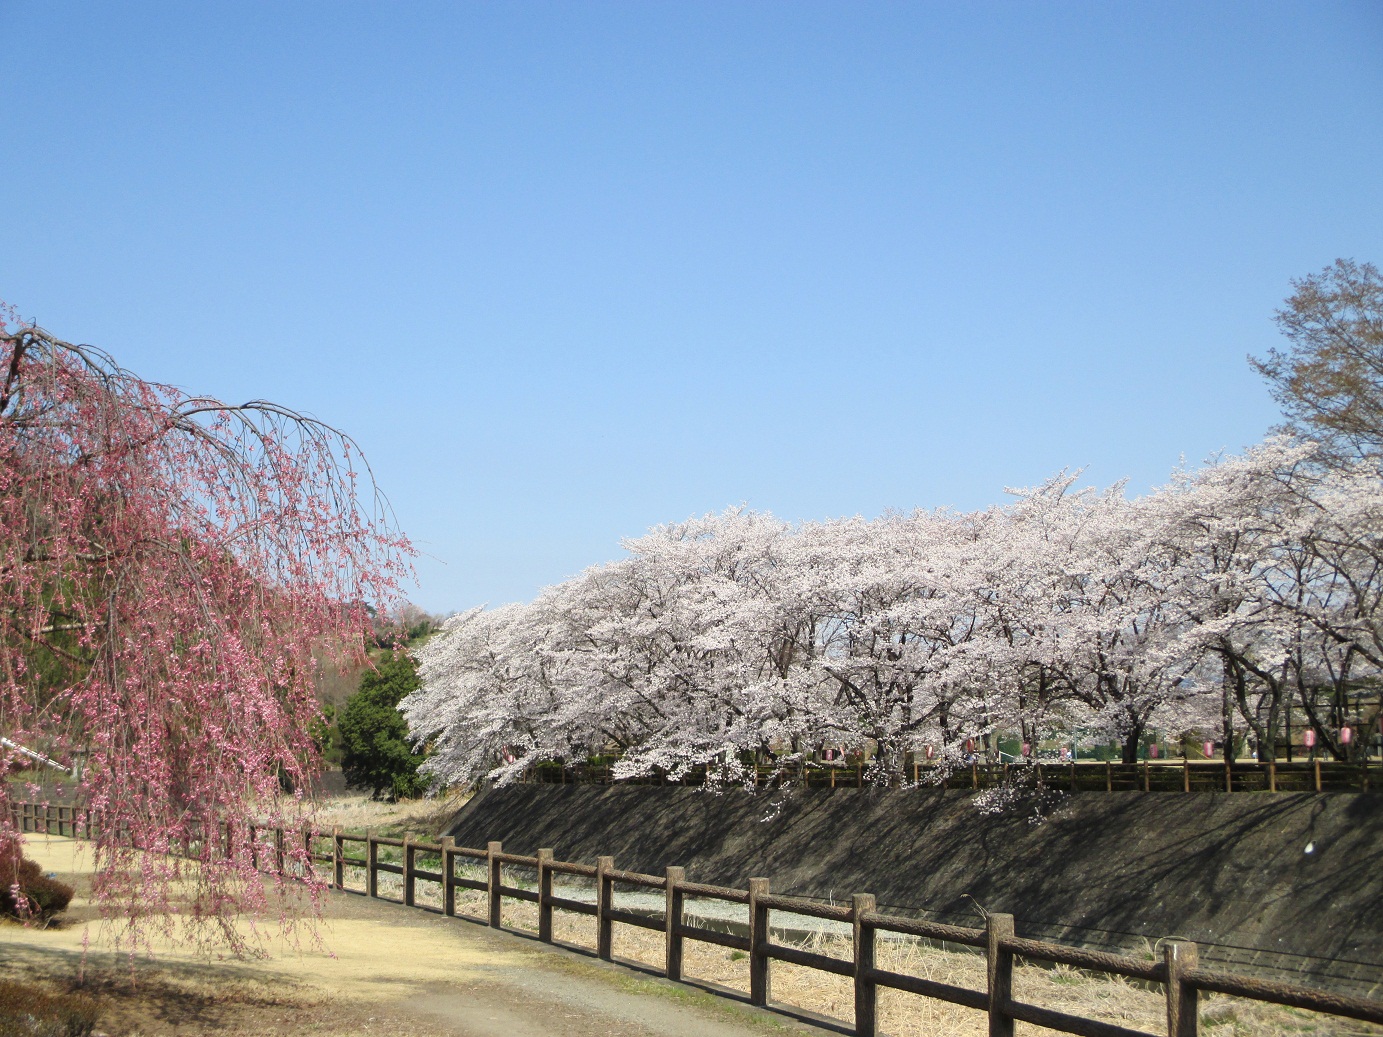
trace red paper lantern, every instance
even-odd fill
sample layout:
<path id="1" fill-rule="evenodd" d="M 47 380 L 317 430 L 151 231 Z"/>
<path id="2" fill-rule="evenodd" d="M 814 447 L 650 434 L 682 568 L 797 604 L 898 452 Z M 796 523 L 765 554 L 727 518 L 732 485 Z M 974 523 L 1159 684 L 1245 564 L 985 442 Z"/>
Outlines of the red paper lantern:
<path id="1" fill-rule="evenodd" d="M 1314 747 L 1316 743 L 1316 734 L 1314 729 L 1308 728 L 1303 735 L 1303 743 L 1305 747 L 1309 749 Z"/>
<path id="2" fill-rule="evenodd" d="M 1340 730 L 1339 734 L 1341 743 L 1344 745 L 1349 745 L 1352 739 L 1353 733 L 1352 729 L 1348 726 L 1343 726 Z"/>
<path id="3" fill-rule="evenodd" d="M 1022 756 L 1027 757 L 1031 755 L 1031 744 L 1027 742 L 1022 742 Z"/>
<path id="4" fill-rule="evenodd" d="M 1208 740 L 1203 743 L 1203 755 L 1207 758 L 1212 758 L 1214 751 L 1214 743 Z"/>
<path id="5" fill-rule="evenodd" d="M 925 758 L 929 760 L 934 757 L 934 749 L 932 745 L 929 744 L 924 747 Z"/>
<path id="6" fill-rule="evenodd" d="M 1157 759 L 1159 754 L 1159 748 L 1157 744 L 1150 744 L 1149 751 L 1150 758 Z"/>
<path id="7" fill-rule="evenodd" d="M 975 740 L 972 738 L 966 740 L 966 751 L 972 753 L 974 752 L 975 748 Z"/>

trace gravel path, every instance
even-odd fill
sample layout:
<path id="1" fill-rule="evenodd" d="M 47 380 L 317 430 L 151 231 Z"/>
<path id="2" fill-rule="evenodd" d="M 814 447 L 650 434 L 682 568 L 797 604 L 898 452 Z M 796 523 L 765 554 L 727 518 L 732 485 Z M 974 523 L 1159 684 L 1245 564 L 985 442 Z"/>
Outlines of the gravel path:
<path id="1" fill-rule="evenodd" d="M 466 1037 L 544 1037 L 560 1033 L 576 1037 L 676 1037 L 756 1037 L 776 1033 L 824 1034 L 829 1032 L 621 966 L 559 948 L 547 947 L 529 938 L 346 894 L 333 896 L 326 912 L 330 918 L 350 917 L 368 921 L 380 929 L 434 935 L 452 945 L 465 958 L 464 976 L 417 985 L 394 1005 L 402 1033 L 409 1017 L 423 1015 Z M 378 966 L 386 972 L 397 967 L 397 962 L 381 961 Z"/>

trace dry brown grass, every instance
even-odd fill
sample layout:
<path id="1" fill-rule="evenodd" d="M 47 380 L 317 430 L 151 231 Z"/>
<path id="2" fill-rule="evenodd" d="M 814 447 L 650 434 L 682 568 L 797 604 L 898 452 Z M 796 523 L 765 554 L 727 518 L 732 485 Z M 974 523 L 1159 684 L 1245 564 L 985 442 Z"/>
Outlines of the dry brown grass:
<path id="1" fill-rule="evenodd" d="M 1157 1034 L 1166 1032 L 1165 998 L 1160 987 L 1150 988 L 1122 978 L 1067 968 L 1018 962 L 1013 973 L 1015 998 L 1051 1009 Z M 1383 1027 L 1217 995 L 1204 995 L 1201 1004 L 1202 1032 L 1209 1037 L 1365 1037 L 1383 1036 Z M 985 1013 L 896 990 L 880 989 L 879 1020 L 881 1030 L 893 1037 L 984 1037 L 988 1032 Z M 877 951 L 878 967 L 981 991 L 986 987 L 985 957 L 965 950 L 947 950 L 915 941 L 880 939 Z M 853 1020 L 853 983 L 847 978 L 780 962 L 772 963 L 772 1001 L 851 1024 Z M 684 942 L 685 977 L 748 994 L 748 966 L 745 954 L 698 941 Z M 664 964 L 664 938 L 661 933 L 616 923 L 614 930 L 614 956 L 661 971 Z M 594 949 L 595 919 L 558 910 L 554 914 L 554 938 L 561 942 Z M 537 933 L 537 905 L 506 900 L 503 919 L 507 927 Z M 848 938 L 818 934 L 796 945 L 846 960 L 853 954 Z M 457 889 L 457 912 L 483 918 L 488 910 L 485 894 Z M 418 882 L 416 902 L 437 908 L 442 904 L 437 883 Z M 401 897 L 401 880 L 381 875 L 380 895 Z M 458 863 L 458 874 L 481 878 L 484 871 Z M 1019 1023 L 1021 1034 L 1047 1034 L 1055 1031 Z"/>
<path id="2" fill-rule="evenodd" d="M 372 800 L 368 794 L 354 794 L 333 797 L 320 803 L 316 815 L 317 822 L 324 830 L 336 825 L 349 832 L 362 832 L 367 828 L 377 829 L 380 833 L 395 836 L 409 832 L 435 836 L 438 830 L 470 797 L 469 792 L 416 800 L 404 800 L 392 803 Z"/>

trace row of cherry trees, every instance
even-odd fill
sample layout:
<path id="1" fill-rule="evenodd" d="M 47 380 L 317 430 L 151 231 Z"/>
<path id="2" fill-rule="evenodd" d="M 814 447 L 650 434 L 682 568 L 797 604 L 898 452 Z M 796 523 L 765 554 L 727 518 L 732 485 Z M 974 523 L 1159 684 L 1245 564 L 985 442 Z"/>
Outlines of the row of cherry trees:
<path id="1" fill-rule="evenodd" d="M 619 749 L 618 773 L 680 772 L 703 763 L 729 782 L 745 775 L 743 760 L 767 752 L 788 760 L 831 748 L 871 748 L 875 781 L 899 781 L 907 755 L 930 745 L 939 761 L 956 761 L 970 740 L 1010 731 L 1029 743 L 1075 731 L 1120 742 L 1129 761 L 1147 730 L 1241 730 L 1264 752 L 1282 743 L 1289 707 L 1312 724 L 1325 750 L 1345 755 L 1338 733 L 1383 665 L 1383 485 L 1373 464 L 1316 465 L 1311 448 L 1276 438 L 1244 454 L 1176 475 L 1164 489 L 1131 500 L 1120 485 L 1095 493 L 1064 474 L 1000 507 L 973 513 L 929 512 L 789 525 L 766 514 L 737 510 L 660 528 L 624 544 L 628 556 L 546 590 L 536 601 L 458 615 L 420 652 L 424 686 L 401 705 L 416 737 L 433 745 L 429 770 L 443 783 L 512 778 L 533 762 Z"/>

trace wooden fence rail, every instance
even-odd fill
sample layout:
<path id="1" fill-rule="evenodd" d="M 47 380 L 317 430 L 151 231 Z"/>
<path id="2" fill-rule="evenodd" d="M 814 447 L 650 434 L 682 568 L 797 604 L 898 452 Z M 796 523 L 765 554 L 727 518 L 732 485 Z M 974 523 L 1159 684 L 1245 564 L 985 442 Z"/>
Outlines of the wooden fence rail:
<path id="1" fill-rule="evenodd" d="M 1188 760 L 1145 761 L 1129 764 L 1108 761 L 1005 763 L 971 763 L 948 768 L 916 762 L 905 768 L 902 777 L 920 788 L 983 790 L 1023 780 L 1070 792 L 1161 791 L 1290 792 L 1383 791 L 1383 761 L 1343 762 L 1319 759 L 1290 761 Z M 611 764 L 543 762 L 533 765 L 523 775 L 524 782 L 546 784 L 640 784 L 700 786 L 711 780 L 705 767 L 694 768 L 678 780 L 650 774 L 616 781 Z M 757 787 L 786 783 L 812 788 L 865 787 L 871 781 L 867 767 L 861 764 L 795 762 L 778 766 L 755 767 L 752 782 Z"/>
<path id="2" fill-rule="evenodd" d="M 289 838 L 301 838 L 306 861 L 329 865 L 333 888 L 380 898 L 379 874 L 400 876 L 403 905 L 417 907 L 416 886 L 420 880 L 441 886 L 442 913 L 502 929 L 505 899 L 536 903 L 539 912 L 538 939 L 551 943 L 554 909 L 594 917 L 596 955 L 607 962 L 614 957 L 613 924 L 622 923 L 664 933 L 664 975 L 682 982 L 684 941 L 695 939 L 748 954 L 751 1004 L 768 1007 L 771 1000 L 771 962 L 775 960 L 851 978 L 854 985 L 855 1034 L 876 1037 L 878 989 L 892 988 L 986 1012 L 990 1037 L 1012 1037 L 1018 1020 L 1081 1037 L 1159 1037 L 1151 1033 L 1058 1011 L 1015 999 L 1011 981 L 1016 958 L 1047 962 L 1164 986 L 1168 1037 L 1198 1037 L 1200 993 L 1213 992 L 1383 1025 L 1383 1002 L 1202 968 L 1196 943 L 1176 939 L 1163 943 L 1160 960 L 1149 960 L 1018 937 L 1012 914 L 988 913 L 985 928 L 967 928 L 878 912 L 873 894 L 854 894 L 848 906 L 771 893 L 769 878 L 749 878 L 747 890 L 686 881 L 684 868 L 670 865 L 662 876 L 617 870 L 612 857 L 600 856 L 594 866 L 557 860 L 553 850 L 545 847 L 532 856 L 507 853 L 497 840 L 484 849 L 456 846 L 448 836 L 435 841 L 345 833 L 337 828 L 328 833 L 250 828 L 250 839 L 272 849 L 273 868 L 283 874 Z M 882 931 L 977 949 L 986 956 L 987 987 L 981 991 L 877 967 L 876 939 Z M 773 941 L 770 920 L 773 910 L 844 923 L 851 927 L 852 957 L 840 958 Z M 97 819 L 68 805 L 11 803 L 11 820 L 20 831 L 90 836 Z M 748 907 L 748 936 L 687 924 L 685 913 L 686 898 L 712 899 Z M 623 910 L 615 906 L 615 884 L 664 893 L 662 917 Z M 594 904 L 554 894 L 554 874 L 593 878 L 596 896 Z M 456 903 L 457 888 L 486 893 L 486 918 L 459 915 Z M 534 887 L 506 884 L 506 867 L 534 873 Z M 474 879 L 455 873 L 458 858 L 484 867 L 485 879 Z M 365 889 L 354 888 L 346 883 L 347 869 L 365 870 Z M 381 860 L 380 848 L 400 850 L 399 862 Z M 440 871 L 419 867 L 420 858 L 440 860 Z M 330 839 L 331 853 L 316 852 L 317 839 Z M 364 856 L 348 856 L 347 844 L 364 846 Z"/>

